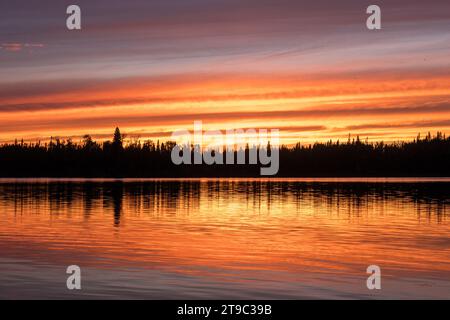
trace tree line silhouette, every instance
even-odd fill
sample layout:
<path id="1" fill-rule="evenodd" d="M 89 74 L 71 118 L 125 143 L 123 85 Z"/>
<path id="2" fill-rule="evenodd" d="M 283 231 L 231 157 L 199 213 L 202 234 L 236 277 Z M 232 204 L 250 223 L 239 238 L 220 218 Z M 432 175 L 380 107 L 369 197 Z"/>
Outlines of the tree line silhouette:
<path id="1" fill-rule="evenodd" d="M 143 142 L 136 140 L 125 143 L 123 136 L 116 127 L 112 141 L 96 142 L 88 135 L 84 136 L 81 143 L 75 143 L 70 140 L 52 139 L 47 143 L 26 143 L 17 141 L 0 145 L 0 177 L 7 177 L 217 177 L 259 177 L 261 164 L 253 165 L 248 164 L 242 165 L 174 165 L 171 160 L 171 152 L 176 142 L 161 143 L 148 140 Z M 430 133 L 421 139 L 420 134 L 414 141 L 390 143 L 361 141 L 358 136 L 343 143 L 338 141 L 305 145 L 298 143 L 294 146 L 280 146 L 279 151 L 280 166 L 277 177 L 332 177 L 381 176 L 430 176 L 437 177 L 450 176 L 450 138 L 439 132 L 433 137 Z M 251 148 L 247 145 L 245 152 L 247 160 Z"/>

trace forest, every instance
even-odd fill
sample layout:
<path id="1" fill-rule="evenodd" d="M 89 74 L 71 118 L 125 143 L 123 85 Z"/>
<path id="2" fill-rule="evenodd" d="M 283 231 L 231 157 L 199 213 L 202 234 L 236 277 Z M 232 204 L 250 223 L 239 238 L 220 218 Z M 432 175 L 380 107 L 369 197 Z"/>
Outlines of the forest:
<path id="1" fill-rule="evenodd" d="M 171 160 L 171 150 L 175 146 L 175 142 L 143 141 L 135 140 L 126 142 L 117 127 L 111 140 L 97 143 L 87 134 L 79 144 L 69 140 L 52 139 L 45 143 L 27 143 L 20 141 L 0 145 L 0 177 L 111 177 L 115 178 L 130 177 L 171 177 L 175 178 L 202 177 L 260 177 L 260 165 L 241 164 L 229 165 L 174 165 Z M 359 137 L 351 138 L 344 142 L 332 141 L 304 145 L 300 143 L 292 146 L 279 146 L 279 170 L 276 177 L 450 177 L 450 138 L 438 131 L 435 135 L 429 134 L 424 137 L 418 136 L 415 140 L 392 143 L 360 141 Z M 244 152 L 249 156 L 249 145 Z"/>

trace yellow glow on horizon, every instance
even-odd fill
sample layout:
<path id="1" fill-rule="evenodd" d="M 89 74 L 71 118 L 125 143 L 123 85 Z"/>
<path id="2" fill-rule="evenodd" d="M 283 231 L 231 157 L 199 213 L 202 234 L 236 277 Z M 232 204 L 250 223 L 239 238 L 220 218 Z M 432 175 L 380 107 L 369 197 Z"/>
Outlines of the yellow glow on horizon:
<path id="1" fill-rule="evenodd" d="M 51 136 L 68 137 L 79 137 L 85 134 L 100 135 L 103 141 L 116 125 L 129 135 L 165 141 L 170 138 L 170 133 L 180 128 L 191 129 L 194 120 L 202 121 L 208 129 L 222 130 L 240 128 L 281 128 L 282 143 L 291 144 L 298 140 L 310 142 L 347 137 L 348 133 L 370 135 L 370 139 L 394 138 L 403 137 L 407 139 L 424 130 L 435 129 L 431 126 L 414 126 L 414 122 L 420 121 L 425 122 L 450 119 L 450 111 L 443 110 L 435 114 L 427 111 L 429 105 L 446 103 L 450 102 L 450 77 L 439 76 L 422 79 L 415 77 L 408 79 L 347 79 L 329 80 L 325 79 L 302 81 L 274 76 L 273 78 L 252 79 L 242 79 L 238 77 L 232 82 L 229 78 L 188 82 L 184 84 L 168 83 L 157 86 L 143 84 L 134 89 L 124 86 L 108 92 L 103 88 L 89 91 L 82 95 L 75 93 L 55 94 L 44 97 L 19 98 L 6 101 L 25 104 L 56 104 L 56 108 L 37 110 L 0 112 L 0 126 L 4 124 L 0 134 L 0 141 L 11 141 L 17 138 L 33 141 L 37 139 L 46 140 Z M 374 114 L 357 113 L 368 108 L 401 108 L 410 106 L 421 108 L 410 113 Z M 344 128 L 367 125 L 389 125 L 408 122 L 412 124 L 394 128 L 392 133 L 377 127 L 357 130 L 348 130 Z M 309 127 L 324 127 L 320 130 L 305 130 Z M 356 110 L 350 113 L 338 113 L 343 110 Z M 449 125 L 435 128 L 446 131 Z"/>

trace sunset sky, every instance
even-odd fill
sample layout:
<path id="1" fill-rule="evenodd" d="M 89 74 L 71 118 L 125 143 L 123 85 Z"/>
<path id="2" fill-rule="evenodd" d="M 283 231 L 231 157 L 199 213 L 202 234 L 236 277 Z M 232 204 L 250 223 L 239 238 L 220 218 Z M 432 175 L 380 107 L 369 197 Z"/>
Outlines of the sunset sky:
<path id="1" fill-rule="evenodd" d="M 88 133 L 97 139 L 110 138 L 115 127 L 119 126 L 127 136 L 166 140 L 174 130 L 182 128 L 192 130 L 194 120 L 201 120 L 205 129 L 260 128 L 279 128 L 283 143 L 346 139 L 349 133 L 371 141 L 380 140 L 393 141 L 413 138 L 419 133 L 440 130 L 450 134 L 450 0 L 373 1 L 357 0 L 330 1 L 274 0 L 103 0 L 96 1 L 78 0 L 17 0 L 0 2 L 0 143 L 22 138 L 28 141 L 47 140 L 51 135 L 79 141 L 81 136 Z M 66 7 L 77 3 L 82 9 L 82 31 L 69 31 L 66 27 Z M 377 3 L 382 9 L 382 30 L 371 31 L 366 28 L 366 7 Z"/>

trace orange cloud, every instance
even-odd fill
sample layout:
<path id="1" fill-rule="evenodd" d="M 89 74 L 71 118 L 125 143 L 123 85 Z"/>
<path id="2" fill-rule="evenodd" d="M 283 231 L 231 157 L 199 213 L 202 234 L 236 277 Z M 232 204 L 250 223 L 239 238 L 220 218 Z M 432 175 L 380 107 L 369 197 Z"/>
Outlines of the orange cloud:
<path id="1" fill-rule="evenodd" d="M 0 140 L 7 141 L 17 138 L 33 139 L 52 136 L 75 137 L 88 133 L 96 137 L 109 137 L 111 128 L 119 126 L 126 132 L 137 132 L 141 137 L 150 138 L 169 139 L 171 132 L 181 128 L 190 128 L 194 120 L 202 120 L 211 129 L 224 130 L 228 128 L 279 128 L 283 130 L 282 135 L 283 143 L 292 143 L 299 139 L 311 141 L 343 137 L 349 133 L 360 134 L 362 129 L 367 136 L 384 138 L 382 130 L 389 128 L 398 130 L 397 134 L 406 138 L 414 136 L 422 129 L 442 125 L 442 129 L 449 128 L 448 123 L 437 120 L 450 119 L 450 77 L 437 71 L 435 74 L 410 72 L 390 74 L 360 74 L 303 76 L 299 74 L 257 75 L 213 75 L 205 76 L 189 74 L 168 77 L 115 79 L 106 81 L 68 82 L 20 83 L 0 90 L 7 93 L 0 100 Z"/>
<path id="2" fill-rule="evenodd" d="M 24 50 L 22 49 L 27 49 L 31 50 L 35 48 L 43 48 L 44 46 L 44 44 L 38 43 L 2 43 L 0 46 L 0 50 L 2 49 L 9 52 L 16 52 Z"/>

